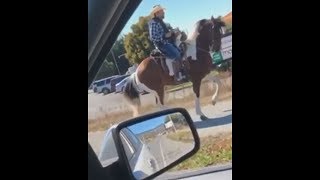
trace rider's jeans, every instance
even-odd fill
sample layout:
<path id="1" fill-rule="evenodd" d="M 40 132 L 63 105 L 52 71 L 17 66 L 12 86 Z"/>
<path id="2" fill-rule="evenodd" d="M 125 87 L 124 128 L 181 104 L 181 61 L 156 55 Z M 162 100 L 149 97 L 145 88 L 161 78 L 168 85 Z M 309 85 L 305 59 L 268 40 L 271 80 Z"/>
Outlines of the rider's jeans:
<path id="1" fill-rule="evenodd" d="M 181 57 L 180 51 L 173 45 L 169 43 L 165 43 L 167 44 L 163 44 L 159 46 L 158 45 L 159 50 L 161 50 L 166 56 L 167 57 L 171 59 L 177 60 L 181 58 L 180 55 Z"/>

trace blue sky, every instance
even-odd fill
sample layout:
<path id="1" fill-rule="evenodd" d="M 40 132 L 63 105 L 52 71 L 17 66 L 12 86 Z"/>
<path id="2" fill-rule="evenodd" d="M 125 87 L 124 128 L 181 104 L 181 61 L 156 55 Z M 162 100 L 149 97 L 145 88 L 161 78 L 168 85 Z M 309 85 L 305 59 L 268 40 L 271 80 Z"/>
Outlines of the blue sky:
<path id="1" fill-rule="evenodd" d="M 126 34 L 131 31 L 131 25 L 137 22 L 140 16 L 148 16 L 153 6 L 159 4 L 163 7 L 166 8 L 165 13 L 165 17 L 164 21 L 170 24 L 173 28 L 178 27 L 182 30 L 186 30 L 189 34 L 193 29 L 195 23 L 199 20 L 205 18 L 210 18 L 212 14 L 215 17 L 220 15 L 223 16 L 232 11 L 232 0 L 143 0 L 132 16 L 127 23 L 121 34 Z"/>
<path id="2" fill-rule="evenodd" d="M 151 120 L 144 121 L 144 122 L 133 125 L 128 127 L 134 134 L 138 134 L 145 131 L 149 131 L 149 130 L 153 129 L 161 124 L 165 123 L 164 122 L 164 120 L 166 116 L 162 116 L 155 118 Z"/>

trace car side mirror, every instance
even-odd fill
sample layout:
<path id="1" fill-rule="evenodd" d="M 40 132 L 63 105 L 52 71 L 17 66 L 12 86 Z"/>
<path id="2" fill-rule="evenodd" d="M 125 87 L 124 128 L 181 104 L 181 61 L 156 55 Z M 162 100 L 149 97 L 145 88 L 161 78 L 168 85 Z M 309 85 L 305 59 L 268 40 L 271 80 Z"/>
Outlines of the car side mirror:
<path id="1" fill-rule="evenodd" d="M 200 142 L 199 137 L 189 113 L 184 108 L 173 108 L 129 120 L 121 123 L 114 129 L 113 134 L 119 157 L 119 162 L 123 164 L 128 171 L 131 178 L 134 179 L 152 179 L 161 174 L 195 154 L 200 149 Z"/>

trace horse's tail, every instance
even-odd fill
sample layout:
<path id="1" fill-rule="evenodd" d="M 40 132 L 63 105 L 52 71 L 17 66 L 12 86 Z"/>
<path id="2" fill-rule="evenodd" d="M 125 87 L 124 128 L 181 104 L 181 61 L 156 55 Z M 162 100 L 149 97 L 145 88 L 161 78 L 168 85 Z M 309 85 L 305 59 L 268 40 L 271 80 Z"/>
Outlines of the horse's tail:
<path id="1" fill-rule="evenodd" d="M 139 93 L 137 89 L 134 80 L 135 82 L 135 76 L 133 75 L 131 75 L 128 79 L 124 89 L 124 95 L 125 99 L 129 101 L 130 104 L 136 106 L 140 106 L 141 104 Z"/>

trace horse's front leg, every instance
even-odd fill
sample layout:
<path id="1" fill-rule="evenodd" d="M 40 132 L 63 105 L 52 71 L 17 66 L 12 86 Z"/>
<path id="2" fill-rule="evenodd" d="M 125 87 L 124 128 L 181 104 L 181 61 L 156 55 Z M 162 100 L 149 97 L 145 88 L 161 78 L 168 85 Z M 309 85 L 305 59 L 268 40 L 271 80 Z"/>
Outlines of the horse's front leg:
<path id="1" fill-rule="evenodd" d="M 219 88 L 221 84 L 221 82 L 219 78 L 212 75 L 213 76 L 208 76 L 208 79 L 212 82 L 213 86 L 213 89 L 215 89 L 214 95 L 213 93 L 211 100 L 213 106 L 214 105 L 216 104 L 219 92 Z"/>

